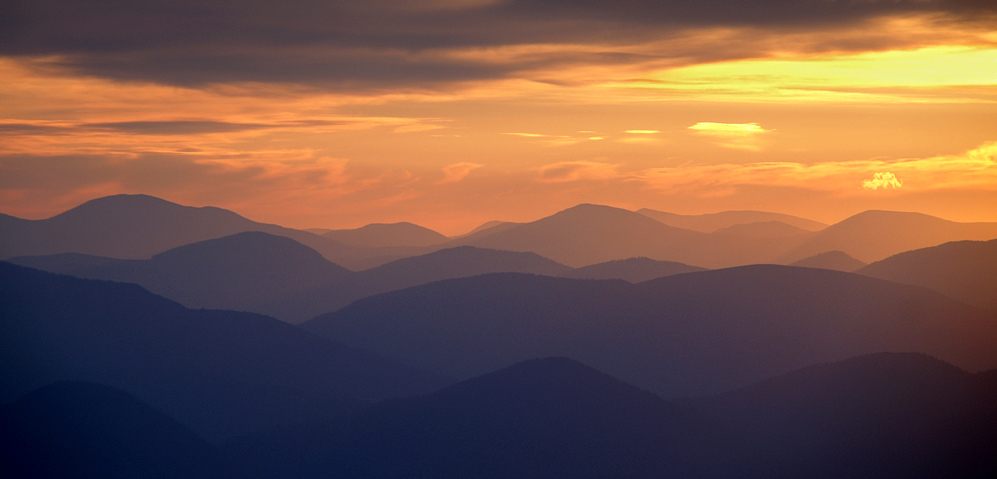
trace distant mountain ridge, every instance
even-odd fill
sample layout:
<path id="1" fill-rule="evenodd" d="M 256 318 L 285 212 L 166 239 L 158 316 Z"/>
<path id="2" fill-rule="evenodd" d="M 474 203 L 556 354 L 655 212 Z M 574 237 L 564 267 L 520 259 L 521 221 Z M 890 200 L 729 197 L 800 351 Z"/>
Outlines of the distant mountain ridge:
<path id="1" fill-rule="evenodd" d="M 957 241 L 931 247 L 904 252 L 866 266 L 855 273 L 896 282 L 927 287 L 974 306 L 997 313 L 997 239 L 987 241 Z"/>
<path id="2" fill-rule="evenodd" d="M 716 213 L 696 215 L 683 215 L 654 210 L 647 208 L 643 208 L 636 211 L 636 212 L 671 226 L 707 233 L 740 225 L 765 222 L 780 222 L 807 231 L 817 231 L 826 227 L 826 224 L 808 219 L 786 214 L 746 210 L 742 211 L 727 211 Z"/>
<path id="3" fill-rule="evenodd" d="M 254 222 L 220 208 L 190 208 L 145 195 L 120 195 L 93 200 L 48 220 L 29 221 L 7 216 L 0 217 L 0 258 L 65 253 L 76 253 L 127 259 L 147 258 L 174 247 L 247 231 L 261 231 L 293 239 L 316 250 L 330 261 L 353 270 L 369 269 L 396 260 L 460 246 L 535 253 L 574 268 L 634 257 L 645 257 L 660 261 L 672 261 L 711 269 L 761 263 L 789 264 L 827 251 L 840 251 L 864 263 L 876 261 L 901 252 L 958 240 L 985 240 L 997 238 L 997 223 L 958 223 L 916 213 L 880 211 L 865 211 L 821 230 L 822 224 L 789 215 L 752 211 L 733 211 L 697 216 L 676 215 L 644 209 L 637 212 L 602 205 L 582 204 L 529 223 L 500 223 L 451 240 L 435 232 L 409 223 L 375 224 L 353 230 L 328 231 L 324 235 Z M 695 229 L 686 229 L 667 225 L 671 222 Z"/>
<path id="4" fill-rule="evenodd" d="M 344 244 L 361 247 L 411 247 L 430 246 L 444 243 L 448 241 L 447 237 L 433 230 L 407 222 L 389 224 L 375 223 L 354 229 L 348 229 L 332 230 L 321 233 L 323 237 L 329 238 Z"/>
<path id="5" fill-rule="evenodd" d="M 877 261 L 901 252 L 937 245 L 950 241 L 967 240 L 987 240 L 997 238 L 997 223 L 958 223 L 919 213 L 870 210 L 857 214 L 816 233 L 806 241 L 783 254 L 778 262 L 790 262 L 828 251 L 843 251 L 854 258 L 867 263 Z"/>
<path id="6" fill-rule="evenodd" d="M 789 265 L 796 266 L 826 269 L 845 272 L 853 272 L 865 266 L 865 263 L 856 259 L 841 251 L 829 251 L 796 261 Z"/>
<path id="7" fill-rule="evenodd" d="M 931 357 L 906 353 L 880 353 L 798 370 L 721 396 L 669 402 L 568 358 L 532 359 L 465 381 L 426 396 L 381 404 L 350 418 L 255 434 L 228 443 L 224 449 L 261 478 L 282 475 L 303 478 L 357 476 L 377 479 L 487 477 L 497 478 L 546 477 L 708 478 L 761 477 L 984 477 L 996 465 L 997 421 L 991 406 L 997 399 L 997 376 L 968 373 Z"/>
<path id="8" fill-rule="evenodd" d="M 450 382 L 444 378 L 416 370 L 371 353 L 342 345 L 265 316 L 221 310 L 192 310 L 131 284 L 73 278 L 0 262 L 0 402 L 5 402 L 41 385 L 64 379 L 91 381 L 118 387 L 173 416 L 198 433 L 213 440 L 258 428 L 341 414 L 374 399 L 431 391 Z"/>
<path id="9" fill-rule="evenodd" d="M 175 247 L 243 232 L 258 231 L 291 238 L 316 250 L 329 260 L 348 267 L 369 263 L 371 258 L 410 252 L 414 247 L 363 248 L 344 244 L 313 233 L 252 221 L 228 210 L 214 207 L 193 207 L 181 205 L 148 195 L 127 195 L 123 194 L 94 199 L 51 218 L 40 220 L 26 220 L 5 215 L 0 216 L 0 259 L 24 256 L 75 253 L 124 259 L 145 259 Z"/>
<path id="10" fill-rule="evenodd" d="M 590 281 L 516 274 L 496 274 L 443 281 L 369 297 L 303 324 L 304 329 L 460 380 L 532 357 L 568 355 L 621 379 L 668 397 L 706 394 L 732 388 L 811 364 L 880 351 L 922 351 L 972 371 L 997 366 L 997 322 L 978 310 L 928 290 L 834 271 L 771 265 L 758 265 L 669 276 L 637 284 L 620 281 Z"/>
<path id="11" fill-rule="evenodd" d="M 53 272 L 86 278 L 136 283 L 155 293 L 177 301 L 190 308 L 230 309 L 270 315 L 289 322 L 297 323 L 340 308 L 357 299 L 380 293 L 440 280 L 498 272 L 516 272 L 571 277 L 577 274 L 591 278 L 625 278 L 636 281 L 702 269 L 676 263 L 647 261 L 641 264 L 625 261 L 575 270 L 533 253 L 491 250 L 465 246 L 439 250 L 428 254 L 400 259 L 368 270 L 352 272 L 326 260 L 313 250 L 290 239 L 261 232 L 246 232 L 178 247 L 145 260 L 127 260 L 72 254 L 11 258 L 12 263 Z"/>

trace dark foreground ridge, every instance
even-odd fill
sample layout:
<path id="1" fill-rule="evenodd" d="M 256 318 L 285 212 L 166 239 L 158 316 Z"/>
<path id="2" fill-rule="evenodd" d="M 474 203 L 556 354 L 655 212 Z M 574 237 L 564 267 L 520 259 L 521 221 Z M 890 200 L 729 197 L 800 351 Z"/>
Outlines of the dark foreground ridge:
<path id="1" fill-rule="evenodd" d="M 60 379 L 88 380 L 115 386 L 160 409 L 212 441 L 260 428 L 337 415 L 373 400 L 431 391 L 450 381 L 308 333 L 293 326 L 265 316 L 221 310 L 190 310 L 132 284 L 80 279 L 37 271 L 0 261 L 0 401 L 8 401 L 32 389 Z"/>
<path id="2" fill-rule="evenodd" d="M 566 358 L 532 360 L 449 387 L 431 395 L 385 403 L 350 418 L 248 436 L 225 446 L 233 459 L 245 464 L 260 477 L 456 478 L 461 477 L 521 478 L 664 477 L 721 478 L 750 477 L 987 477 L 997 465 L 996 381 L 994 374 L 973 375 L 929 357 L 916 354 L 877 354 L 809 368 L 724 395 L 674 404 Z"/>

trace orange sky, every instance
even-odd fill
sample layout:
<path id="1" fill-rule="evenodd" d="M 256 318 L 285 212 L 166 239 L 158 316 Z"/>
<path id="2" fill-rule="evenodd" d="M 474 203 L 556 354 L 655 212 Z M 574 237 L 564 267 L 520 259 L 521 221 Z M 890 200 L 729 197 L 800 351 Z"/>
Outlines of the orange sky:
<path id="1" fill-rule="evenodd" d="M 550 2 L 550 10 L 525 10 L 518 2 L 438 1 L 402 5 L 386 1 L 356 14 L 356 27 L 326 26 L 289 12 L 280 39 L 237 34 L 265 21 L 220 1 L 209 27 L 229 33 L 172 39 L 170 18 L 148 17 L 152 28 L 86 29 L 54 14 L 37 27 L 0 36 L 0 213 L 42 219 L 92 198 L 115 193 L 146 193 L 180 203 L 226 207 L 253 219 L 297 227 L 355 227 L 371 222 L 413 221 L 449 234 L 459 234 L 491 219 L 528 221 L 584 201 L 689 214 L 741 208 L 780 211 L 831 223 L 866 209 L 916 210 L 959 221 L 997 221 L 997 23 L 985 4 L 967 15 L 962 2 L 921 2 L 870 2 L 870 10 L 834 10 L 841 17 L 822 23 L 807 16 L 823 13 L 789 9 L 766 16 L 716 19 L 675 8 L 680 22 L 654 24 L 656 11 L 643 2 L 623 2 L 635 15 L 615 18 Z M 42 36 L 49 24 L 69 33 L 64 43 Z M 451 18 L 460 18 L 477 29 L 461 30 Z M 143 11 L 128 14 L 141 25 Z M 233 28 L 225 14 L 241 20 Z"/>

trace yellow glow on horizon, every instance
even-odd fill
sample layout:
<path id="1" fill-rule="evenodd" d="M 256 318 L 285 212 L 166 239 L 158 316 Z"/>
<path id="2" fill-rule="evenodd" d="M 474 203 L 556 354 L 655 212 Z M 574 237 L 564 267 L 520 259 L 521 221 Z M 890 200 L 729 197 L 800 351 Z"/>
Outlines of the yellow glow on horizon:
<path id="1" fill-rule="evenodd" d="M 814 56 L 803 57 L 787 55 L 783 58 L 731 61 L 697 65 L 661 71 L 631 82 L 617 83 L 614 87 L 650 89 L 690 94 L 713 95 L 749 99 L 778 99 L 820 101 L 911 101 L 902 89 L 946 88 L 970 86 L 997 86 L 997 48 L 954 46 L 940 46 L 908 51 L 871 52 L 852 55 Z M 940 101 L 952 101 L 950 97 Z"/>

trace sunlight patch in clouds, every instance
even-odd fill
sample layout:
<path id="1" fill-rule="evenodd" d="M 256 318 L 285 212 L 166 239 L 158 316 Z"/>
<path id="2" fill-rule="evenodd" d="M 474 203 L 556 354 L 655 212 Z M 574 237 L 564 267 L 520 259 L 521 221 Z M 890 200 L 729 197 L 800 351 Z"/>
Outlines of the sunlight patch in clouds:
<path id="1" fill-rule="evenodd" d="M 701 196 L 708 196 L 719 191 L 733 193 L 737 187 L 746 186 L 799 188 L 848 195 L 870 190 L 873 185 L 880 188 L 899 188 L 904 183 L 898 178 L 915 179 L 917 187 L 905 186 L 904 191 L 919 192 L 949 189 L 976 189 L 990 191 L 997 190 L 997 142 L 991 142 L 959 155 L 893 160 L 870 160 L 806 164 L 791 162 L 762 162 L 743 164 L 704 164 L 665 168 L 651 168 L 629 174 L 628 180 L 642 183 L 651 188 L 669 192 L 684 192 Z M 876 174 L 872 180 L 867 180 L 869 170 L 890 172 Z"/>

